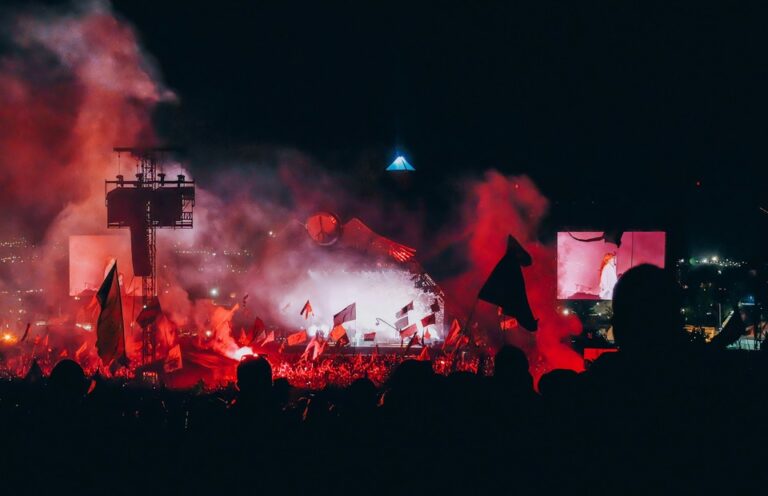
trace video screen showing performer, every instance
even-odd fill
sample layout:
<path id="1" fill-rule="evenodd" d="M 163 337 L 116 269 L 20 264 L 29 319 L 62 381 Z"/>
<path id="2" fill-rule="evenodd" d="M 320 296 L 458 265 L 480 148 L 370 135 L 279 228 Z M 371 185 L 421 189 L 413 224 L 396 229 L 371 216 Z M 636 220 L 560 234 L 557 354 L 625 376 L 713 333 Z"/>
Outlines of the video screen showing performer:
<path id="1" fill-rule="evenodd" d="M 569 232 L 558 232 L 557 241 L 558 264 L 557 275 L 557 298 L 564 300 L 611 300 L 614 286 L 623 273 L 635 266 L 646 263 L 655 265 L 663 268 L 665 261 L 666 236 L 664 232 L 655 231 L 649 232 Z"/>

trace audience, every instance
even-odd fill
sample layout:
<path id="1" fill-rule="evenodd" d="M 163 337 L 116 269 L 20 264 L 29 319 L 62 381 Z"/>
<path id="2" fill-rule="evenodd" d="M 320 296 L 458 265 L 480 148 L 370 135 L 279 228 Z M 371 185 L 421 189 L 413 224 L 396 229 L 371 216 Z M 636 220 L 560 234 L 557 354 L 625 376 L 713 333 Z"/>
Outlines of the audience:
<path id="1" fill-rule="evenodd" d="M 442 375 L 446 365 L 409 359 L 397 364 L 381 358 L 371 361 L 370 376 L 356 377 L 349 362 L 328 362 L 325 376 L 344 378 L 316 385 L 278 363 L 275 369 L 264 357 L 248 357 L 238 365 L 236 386 L 212 391 L 177 391 L 116 379 L 88 378 L 76 362 L 62 359 L 45 379 L 35 363 L 27 378 L 0 382 L 0 486 L 5 494 L 226 494 L 230 492 L 284 494 L 481 494 L 487 491 L 510 493 L 710 493 L 724 488 L 733 493 L 755 492 L 764 482 L 764 440 L 765 354 L 743 355 L 687 342 L 680 323 L 679 288 L 665 271 L 645 264 L 628 271 L 615 287 L 613 325 L 619 352 L 602 355 L 585 373 L 554 369 L 540 378 L 536 391 L 524 352 L 508 345 L 495 353 L 492 376 L 477 374 L 467 367 Z"/>

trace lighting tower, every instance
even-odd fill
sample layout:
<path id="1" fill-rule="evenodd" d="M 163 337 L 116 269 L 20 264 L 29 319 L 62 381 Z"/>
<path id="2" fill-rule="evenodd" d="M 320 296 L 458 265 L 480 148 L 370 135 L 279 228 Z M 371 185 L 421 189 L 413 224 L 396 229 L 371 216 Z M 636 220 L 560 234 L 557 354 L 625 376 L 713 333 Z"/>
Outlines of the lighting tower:
<path id="1" fill-rule="evenodd" d="M 115 180 L 105 180 L 105 186 L 108 228 L 130 228 L 131 252 L 134 275 L 142 278 L 142 302 L 144 310 L 159 309 L 157 292 L 156 229 L 161 228 L 192 228 L 195 193 L 195 180 L 187 180 L 184 175 L 177 175 L 175 180 L 167 181 L 165 173 L 157 171 L 163 155 L 176 150 L 164 147 L 116 147 L 112 150 L 118 154 L 129 153 L 136 161 L 135 180 L 126 180 L 122 174 L 118 174 Z M 142 327 L 142 364 L 155 359 L 154 318 L 140 319 Z"/>

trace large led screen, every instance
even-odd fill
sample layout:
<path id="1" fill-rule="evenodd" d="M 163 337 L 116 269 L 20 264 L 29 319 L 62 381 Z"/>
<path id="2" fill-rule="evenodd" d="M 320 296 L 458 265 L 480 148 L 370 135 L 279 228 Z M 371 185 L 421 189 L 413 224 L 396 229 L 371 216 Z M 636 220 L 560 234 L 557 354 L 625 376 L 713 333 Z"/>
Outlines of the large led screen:
<path id="1" fill-rule="evenodd" d="M 642 264 L 651 264 L 664 268 L 666 237 L 664 232 L 624 232 L 619 234 L 596 232 L 569 232 L 558 232 L 557 241 L 558 278 L 557 291 L 558 299 L 567 300 L 611 300 L 614 286 L 620 276 L 632 267 Z"/>

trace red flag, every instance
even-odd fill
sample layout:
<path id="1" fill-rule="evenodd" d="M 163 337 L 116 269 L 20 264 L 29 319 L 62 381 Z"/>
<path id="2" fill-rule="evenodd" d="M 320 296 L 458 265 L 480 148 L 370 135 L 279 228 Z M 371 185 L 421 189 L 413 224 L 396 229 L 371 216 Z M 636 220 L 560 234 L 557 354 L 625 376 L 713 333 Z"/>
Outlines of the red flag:
<path id="1" fill-rule="evenodd" d="M 461 327 L 457 319 L 454 318 L 451 325 L 447 336 L 445 342 L 447 344 L 454 344 L 458 338 L 461 332 Z"/>
<path id="2" fill-rule="evenodd" d="M 87 351 L 87 341 L 84 341 L 80 347 L 76 350 L 75 355 L 75 360 L 79 362 L 81 360 L 81 356 Z"/>
<path id="3" fill-rule="evenodd" d="M 339 341 L 342 337 L 346 335 L 346 329 L 341 325 L 337 325 L 331 330 L 330 337 L 333 341 Z"/>
<path id="4" fill-rule="evenodd" d="M 400 331 L 400 335 L 401 339 L 414 336 L 417 332 L 417 328 L 416 324 L 412 324 L 412 325 Z"/>
<path id="5" fill-rule="evenodd" d="M 417 358 L 417 360 L 422 361 L 428 361 L 430 360 L 429 349 L 427 346 L 424 346 L 421 352 Z"/>
<path id="6" fill-rule="evenodd" d="M 258 346 L 262 345 L 263 341 L 265 341 L 267 337 L 267 334 L 265 330 L 261 330 L 258 334 L 254 335 L 254 337 L 248 342 L 241 346 L 245 346 L 252 345 Z"/>
<path id="7" fill-rule="evenodd" d="M 346 333 L 344 333 L 344 334 L 340 339 L 336 341 L 336 346 L 338 347 L 342 347 L 347 346 L 350 342 L 350 341 Z"/>
<path id="8" fill-rule="evenodd" d="M 288 346 L 293 346 L 298 345 L 303 343 L 307 340 L 308 336 L 306 331 L 302 330 L 289 335 L 286 340 Z"/>
<path id="9" fill-rule="evenodd" d="M 170 349 L 164 361 L 163 367 L 165 372 L 169 373 L 180 369 L 183 367 L 182 360 L 182 354 L 181 349 L 179 343 L 177 345 Z"/>
<path id="10" fill-rule="evenodd" d="M 420 344 L 418 336 L 415 332 L 409 341 L 404 351 L 404 354 L 408 352 L 408 351 L 412 346 Z"/>
<path id="11" fill-rule="evenodd" d="M 258 317 L 256 317 L 253 324 L 252 329 L 253 333 L 255 334 L 261 332 L 265 330 L 265 325 L 262 319 Z"/>
<path id="12" fill-rule="evenodd" d="M 307 300 L 305 304 L 302 308 L 300 312 L 300 315 L 304 316 L 305 320 L 307 320 L 310 316 L 314 316 L 314 313 L 311 305 L 309 300 Z"/>
<path id="13" fill-rule="evenodd" d="M 260 346 L 264 346 L 270 343 L 275 341 L 275 333 L 274 331 L 270 331 L 266 336 L 264 339 L 260 344 Z"/>
<path id="14" fill-rule="evenodd" d="M 117 272 L 117 266 L 115 262 L 103 282 L 96 295 L 99 304 L 100 310 L 97 322 L 97 335 L 96 346 L 98 354 L 104 364 L 108 365 L 114 360 L 125 355 L 125 344 L 121 296 Z"/>
<path id="15" fill-rule="evenodd" d="M 422 327 L 426 327 L 430 325 L 435 325 L 436 323 L 436 317 L 434 313 L 433 313 L 421 319 L 421 321 Z"/>
<path id="16" fill-rule="evenodd" d="M 356 320 L 356 303 L 352 303 L 352 304 L 343 309 L 339 313 L 335 314 L 333 318 L 334 326 L 337 326 L 349 321 Z"/>
<path id="17" fill-rule="evenodd" d="M 364 341 L 375 341 L 376 332 L 372 332 L 368 333 L 365 333 L 364 336 Z"/>
<path id="18" fill-rule="evenodd" d="M 438 313 L 440 310 L 441 309 L 439 301 L 435 300 L 430 307 L 431 311 L 434 313 Z"/>
<path id="19" fill-rule="evenodd" d="M 518 320 L 513 317 L 507 317 L 502 319 L 500 323 L 500 327 L 502 331 L 508 331 L 513 329 L 519 326 Z"/>
<path id="20" fill-rule="evenodd" d="M 317 347 L 321 344 L 317 334 L 308 342 L 304 351 L 301 356 L 301 359 L 304 360 L 308 358 L 311 350 L 313 354 L 311 359 L 314 360 L 319 354 Z"/>
<path id="21" fill-rule="evenodd" d="M 325 340 L 319 339 L 317 340 L 316 340 L 312 358 L 314 362 L 325 350 L 327 343 Z"/>
<path id="22" fill-rule="evenodd" d="M 456 350 L 470 343 L 470 338 L 467 336 L 462 334 L 457 340 L 456 342 L 456 346 L 455 350 Z"/>
<path id="23" fill-rule="evenodd" d="M 395 318 L 399 319 L 407 315 L 408 312 L 414 309 L 413 301 L 411 301 L 405 306 L 396 313 Z"/>

